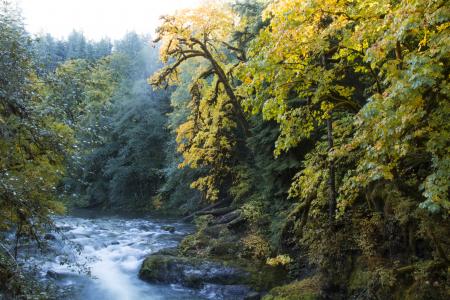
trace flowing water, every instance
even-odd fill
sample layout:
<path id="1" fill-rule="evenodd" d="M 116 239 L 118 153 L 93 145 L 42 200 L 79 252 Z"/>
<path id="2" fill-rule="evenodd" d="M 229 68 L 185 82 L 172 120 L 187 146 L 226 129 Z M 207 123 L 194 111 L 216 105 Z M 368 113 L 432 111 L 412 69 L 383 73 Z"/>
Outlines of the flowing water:
<path id="1" fill-rule="evenodd" d="M 184 235 L 188 234 L 193 229 L 186 224 L 177 224 L 143 219 L 105 218 L 85 218 L 69 216 L 55 218 L 55 222 L 59 230 L 51 236 L 47 235 L 50 249 L 46 255 L 28 254 L 28 264 L 39 266 L 41 278 L 55 284 L 61 292 L 65 293 L 64 299 L 96 300 L 105 299 L 112 300 L 175 299 L 204 299 L 201 295 L 192 290 L 175 285 L 159 285 L 146 283 L 138 278 L 138 272 L 141 264 L 146 256 L 163 248 L 176 246 Z M 176 228 L 175 233 L 170 233 L 163 229 L 165 225 L 170 225 Z"/>

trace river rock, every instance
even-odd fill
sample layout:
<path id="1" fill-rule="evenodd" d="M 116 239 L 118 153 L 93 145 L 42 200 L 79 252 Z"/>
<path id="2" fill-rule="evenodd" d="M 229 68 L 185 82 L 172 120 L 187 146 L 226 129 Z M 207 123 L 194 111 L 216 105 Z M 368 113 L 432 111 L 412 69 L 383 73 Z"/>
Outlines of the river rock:
<path id="1" fill-rule="evenodd" d="M 218 299 L 237 300 L 258 300 L 261 298 L 259 293 L 251 291 L 251 289 L 246 285 L 226 285 L 210 284 L 206 284 L 200 291 L 200 295 L 201 295 L 209 299 L 215 299 L 220 300 Z"/>
<path id="2" fill-rule="evenodd" d="M 54 234 L 48 233 L 46 235 L 45 233 L 44 239 L 47 240 L 56 240 L 56 236 Z"/>
<path id="3" fill-rule="evenodd" d="M 161 229 L 167 231 L 171 233 L 174 233 L 176 230 L 177 229 L 173 226 L 169 225 L 165 225 L 161 227 Z"/>
<path id="4" fill-rule="evenodd" d="M 61 231 L 67 231 L 74 230 L 75 228 L 71 226 L 67 225 L 61 225 L 63 226 L 58 226 L 57 229 Z"/>
<path id="5" fill-rule="evenodd" d="M 52 270 L 48 270 L 46 274 L 48 278 L 49 277 L 53 279 L 61 279 L 62 275 Z"/>
<path id="6" fill-rule="evenodd" d="M 246 283 L 248 276 L 247 272 L 237 268 L 225 265 L 224 263 L 205 260 L 197 258 L 191 258 L 179 256 L 166 255 L 158 253 L 154 253 L 145 259 L 140 269 L 139 276 L 143 280 L 154 283 L 167 283 L 171 284 L 175 283 L 194 288 L 202 288 L 208 284 L 225 285 L 241 285 Z"/>
<path id="7" fill-rule="evenodd" d="M 64 272 L 57 272 L 52 270 L 48 270 L 46 274 L 47 276 L 48 277 L 57 280 L 61 280 L 66 279 L 72 277 L 74 277 L 74 275 L 70 273 Z"/>

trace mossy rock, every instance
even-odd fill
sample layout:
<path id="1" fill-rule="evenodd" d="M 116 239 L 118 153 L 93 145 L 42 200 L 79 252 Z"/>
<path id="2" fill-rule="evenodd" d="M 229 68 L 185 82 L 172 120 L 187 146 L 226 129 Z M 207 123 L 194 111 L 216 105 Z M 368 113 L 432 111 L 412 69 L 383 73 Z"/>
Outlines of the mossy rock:
<path id="1" fill-rule="evenodd" d="M 156 283 L 176 283 L 195 288 L 199 288 L 206 284 L 219 284 L 224 285 L 245 284 L 248 282 L 249 274 L 241 269 L 224 264 L 224 263 L 197 258 L 185 257 L 168 255 L 154 254 L 146 258 L 142 265 L 138 276 L 145 281 Z"/>
<path id="2" fill-rule="evenodd" d="M 209 249 L 209 254 L 213 256 L 222 257 L 230 256 L 238 252 L 238 246 L 234 242 L 218 240 L 213 243 Z"/>
<path id="3" fill-rule="evenodd" d="M 187 236 L 180 242 L 179 248 L 180 252 L 184 255 L 197 256 L 205 256 L 202 254 L 207 254 L 207 252 L 211 243 L 211 239 L 207 238 L 206 236 L 194 234 L 192 234 Z"/>
<path id="4" fill-rule="evenodd" d="M 275 267 L 262 263 L 255 263 L 255 261 L 247 261 L 245 266 L 242 267 L 250 274 L 250 283 L 256 290 L 261 291 L 266 291 L 271 289 L 275 287 L 286 283 L 287 273 L 286 269 L 282 267 Z"/>
<path id="5" fill-rule="evenodd" d="M 168 225 L 164 225 L 160 227 L 162 228 L 161 229 L 165 231 L 167 231 L 171 233 L 173 233 L 177 230 L 176 229 L 174 226 Z"/>
<path id="6" fill-rule="evenodd" d="M 286 285 L 273 288 L 268 294 L 263 297 L 263 300 L 314 300 L 319 299 L 319 280 L 316 276 L 297 281 L 296 281 Z"/>
<path id="7" fill-rule="evenodd" d="M 170 248 L 165 248 L 160 250 L 152 255 L 162 255 L 175 256 L 179 255 L 179 251 L 178 247 L 168 247 Z"/>
<path id="8" fill-rule="evenodd" d="M 180 251 L 184 256 L 205 257 L 217 257 L 226 259 L 226 257 L 237 257 L 242 250 L 237 236 L 229 231 L 225 225 L 215 225 L 213 226 L 207 226 L 193 234 L 186 236 L 181 242 L 179 246 Z"/>
<path id="9" fill-rule="evenodd" d="M 225 233 L 226 233 L 227 229 L 226 225 L 222 224 L 218 224 L 220 225 L 208 226 L 202 230 L 201 234 L 213 239 L 217 239 L 218 238 Z"/>

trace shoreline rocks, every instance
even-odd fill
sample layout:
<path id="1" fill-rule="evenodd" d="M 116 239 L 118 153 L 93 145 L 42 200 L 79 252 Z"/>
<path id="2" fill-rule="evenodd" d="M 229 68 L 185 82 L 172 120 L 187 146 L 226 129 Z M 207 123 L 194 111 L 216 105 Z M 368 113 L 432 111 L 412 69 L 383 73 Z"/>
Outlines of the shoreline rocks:
<path id="1" fill-rule="evenodd" d="M 201 259 L 158 254 L 150 256 L 144 260 L 142 267 L 139 273 L 139 277 L 144 280 L 151 282 L 162 283 L 177 283 L 188 287 L 199 288 L 206 284 L 218 284 L 225 285 L 240 284 L 246 280 L 247 273 L 236 268 L 227 266 L 221 263 L 203 260 Z"/>
<path id="2" fill-rule="evenodd" d="M 201 294 L 212 299 L 259 299 L 259 294 L 252 290 L 249 284 L 250 273 L 238 267 L 228 265 L 224 262 L 191 257 L 178 256 L 176 249 L 169 248 L 150 255 L 144 261 L 139 272 L 139 278 L 150 283 L 179 284 L 190 288 L 199 289 Z"/>

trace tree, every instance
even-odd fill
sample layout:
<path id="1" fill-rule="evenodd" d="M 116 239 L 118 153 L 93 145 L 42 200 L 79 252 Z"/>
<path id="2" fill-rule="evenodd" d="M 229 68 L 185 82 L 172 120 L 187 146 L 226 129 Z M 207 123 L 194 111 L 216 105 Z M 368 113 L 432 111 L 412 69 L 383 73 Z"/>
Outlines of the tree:
<path id="1" fill-rule="evenodd" d="M 233 174 L 231 166 L 237 163 L 235 154 L 239 147 L 240 135 L 249 133 L 249 128 L 238 98 L 234 93 L 233 80 L 233 70 L 240 61 L 245 60 L 244 52 L 230 44 L 234 22 L 232 9 L 228 6 L 214 2 L 196 9 L 180 11 L 177 15 L 163 17 L 163 23 L 159 28 L 157 41 L 162 41 L 161 50 L 161 60 L 166 63 L 172 61 L 169 65 L 164 67 L 153 76 L 150 81 L 155 86 L 165 86 L 176 83 L 178 79 L 178 74 L 183 63 L 201 62 L 197 70 L 200 75 L 193 80 L 190 88 L 191 100 L 189 104 L 190 114 L 186 122 L 179 126 L 177 130 L 177 137 L 178 149 L 183 155 L 184 160 L 179 166 L 207 170 L 207 174 L 194 181 L 191 186 L 200 190 L 206 199 L 213 202 L 220 198 L 228 198 L 227 189 L 231 186 Z"/>
<path id="2" fill-rule="evenodd" d="M 38 78 L 31 50 L 31 41 L 24 29 L 20 14 L 7 2 L 1 1 L 0 6 L 0 83 L 0 229 L 1 234 L 0 243 L 0 289 L 15 297 L 24 293 L 20 272 L 16 262 L 19 246 L 23 239 L 28 239 L 41 242 L 41 232 L 52 225 L 51 214 L 63 212 L 63 206 L 57 201 L 56 188 L 65 170 L 64 163 L 72 138 L 72 132 L 69 127 L 58 121 L 51 110 L 45 109 L 44 100 L 46 89 L 42 81 Z M 8 239 L 4 232 L 14 232 L 14 239 Z"/>
<path id="3" fill-rule="evenodd" d="M 166 92 L 152 92 L 146 81 L 147 76 L 157 67 L 157 63 L 155 54 L 156 50 L 150 48 L 146 38 L 135 33 L 129 33 L 115 45 L 116 52 L 107 58 L 97 61 L 98 68 L 107 72 L 98 74 L 102 84 L 91 85 L 89 79 L 82 89 L 86 99 L 86 103 L 97 104 L 99 109 L 85 109 L 83 105 L 79 106 L 83 111 L 88 110 L 88 115 L 80 114 L 81 120 L 87 120 L 80 123 L 82 132 L 91 127 L 90 132 L 97 138 L 96 142 L 83 147 L 86 151 L 79 153 L 82 158 L 79 168 L 81 181 L 81 194 L 86 206 L 116 210 L 128 210 L 147 209 L 151 208 L 151 200 L 157 193 L 163 182 L 162 169 L 164 165 L 164 146 L 167 138 L 165 128 L 166 124 L 167 100 Z M 98 102 L 96 98 L 89 97 L 92 93 L 103 95 L 102 101 Z M 117 77 L 105 77 L 101 74 L 116 74 Z M 91 140 L 84 134 L 79 137 L 83 140 Z"/>
<path id="4" fill-rule="evenodd" d="M 66 46 L 67 55 L 67 59 L 74 59 L 85 58 L 87 55 L 88 48 L 88 44 L 84 35 L 82 32 L 74 31 L 73 30 L 69 36 L 68 36 Z"/>
<path id="5" fill-rule="evenodd" d="M 243 106 L 249 111 L 262 112 L 264 118 L 277 121 L 281 130 L 274 154 L 297 147 L 302 140 L 308 139 L 316 143 L 313 151 L 306 155 L 291 188 L 291 197 L 299 198 L 300 202 L 290 215 L 300 230 L 301 240 L 309 247 L 313 261 L 321 264 L 328 278 L 333 278 L 331 271 L 335 271 L 334 283 L 339 281 L 339 260 L 356 244 L 368 258 L 367 244 L 382 253 L 383 245 L 370 238 L 354 241 L 346 231 L 352 231 L 354 236 L 363 235 L 377 226 L 386 230 L 393 223 L 409 233 L 401 238 L 409 253 L 416 253 L 416 237 L 425 238 L 433 247 L 438 260 L 447 261 L 444 251 L 448 226 L 439 226 L 434 222 L 442 217 L 448 206 L 448 181 L 441 175 L 447 173 L 446 144 L 436 140 L 446 140 L 448 130 L 442 119 L 448 115 L 445 66 L 449 63 L 445 58 L 448 29 L 444 1 L 426 2 L 420 1 L 405 2 L 387 1 L 299 1 L 273 1 L 264 12 L 270 25 L 262 31 L 247 53 L 248 61 L 240 70 L 241 85 L 239 93 L 244 99 Z M 340 228 L 322 228 L 325 183 L 328 183 L 328 214 Z M 350 227 L 365 224 L 357 235 Z M 384 236 L 385 244 L 394 243 L 394 238 Z M 331 233 L 336 239 L 335 243 L 325 242 Z M 427 258 L 439 265 L 429 252 Z M 338 265 L 330 269 L 331 262 Z M 336 204 L 338 215 L 334 216 Z"/>
<path id="6" fill-rule="evenodd" d="M 275 154 L 279 156 L 281 152 L 297 146 L 300 141 L 310 138 L 325 126 L 327 133 L 328 150 L 331 155 L 333 148 L 333 112 L 339 111 L 356 112 L 364 101 L 363 95 L 353 92 L 357 89 L 373 83 L 364 76 L 357 77 L 356 69 L 365 67 L 364 63 L 360 63 L 353 52 L 348 53 L 341 49 L 347 49 L 344 33 L 352 21 L 341 17 L 339 13 L 330 12 L 328 6 L 339 11 L 341 4 L 334 1 L 307 3 L 303 1 L 276 1 L 267 7 L 265 11 L 266 18 L 270 19 L 270 24 L 253 44 L 249 52 L 250 61 L 241 71 L 241 78 L 244 83 L 240 88 L 246 99 L 244 106 L 255 113 L 262 111 L 265 119 L 275 120 L 281 125 L 281 133 L 276 145 Z M 336 193 L 335 162 L 330 155 L 328 161 L 329 213 L 330 219 L 334 219 L 337 197 Z"/>
<path id="7" fill-rule="evenodd" d="M 191 10 L 184 10 L 173 16 L 163 16 L 163 23 L 157 30 L 158 36 L 156 42 L 162 40 L 161 51 L 161 59 L 164 64 L 173 57 L 174 62 L 163 68 L 156 74 L 152 76 L 151 83 L 156 86 L 173 83 L 177 76 L 178 67 L 184 62 L 195 57 L 206 59 L 208 65 L 206 70 L 198 76 L 196 82 L 214 75 L 216 79 L 214 89 L 214 95 L 218 94 L 221 87 L 225 92 L 232 106 L 235 117 L 244 131 L 248 131 L 248 125 L 239 101 L 233 90 L 231 72 L 235 66 L 230 64 L 229 54 L 233 55 L 239 61 L 245 60 L 244 52 L 228 43 L 230 39 L 234 23 L 232 10 L 226 5 L 222 5 L 217 2 L 212 2 L 207 5 Z"/>

